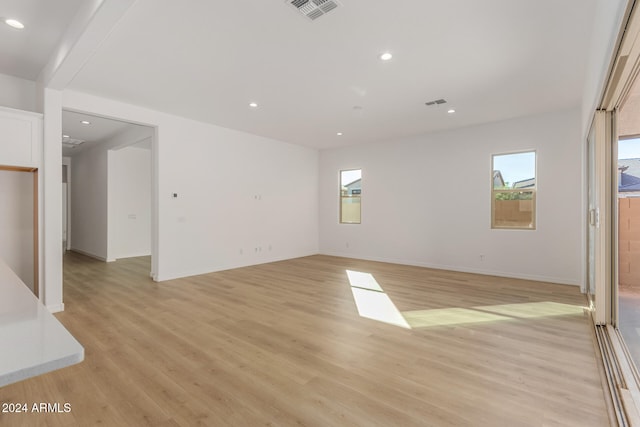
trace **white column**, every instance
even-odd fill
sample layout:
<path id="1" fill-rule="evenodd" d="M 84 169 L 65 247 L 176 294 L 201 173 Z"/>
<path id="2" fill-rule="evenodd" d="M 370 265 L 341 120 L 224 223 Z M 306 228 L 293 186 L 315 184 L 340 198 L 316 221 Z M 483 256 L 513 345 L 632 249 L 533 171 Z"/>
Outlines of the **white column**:
<path id="1" fill-rule="evenodd" d="M 41 230 L 42 258 L 42 283 L 41 288 L 43 304 L 52 312 L 64 311 L 63 297 L 62 242 L 62 149 L 61 145 L 62 125 L 62 91 L 45 88 L 43 95 L 44 123 L 42 169 L 40 173 L 42 177 L 43 226 Z"/>

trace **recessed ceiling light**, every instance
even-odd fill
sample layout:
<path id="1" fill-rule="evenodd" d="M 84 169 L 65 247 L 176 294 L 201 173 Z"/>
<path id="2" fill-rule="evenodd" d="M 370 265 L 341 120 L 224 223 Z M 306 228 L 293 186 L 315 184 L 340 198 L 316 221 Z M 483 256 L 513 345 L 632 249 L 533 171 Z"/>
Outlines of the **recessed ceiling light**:
<path id="1" fill-rule="evenodd" d="M 258 106 L 258 104 L 254 102 L 252 102 L 248 105 L 252 108 L 257 108 Z"/>
<path id="2" fill-rule="evenodd" d="M 380 59 L 383 61 L 387 61 L 391 59 L 392 59 L 393 55 L 391 53 L 387 52 L 384 53 L 380 55 Z"/>
<path id="3" fill-rule="evenodd" d="M 341 132 L 337 132 L 337 136 L 341 136 L 344 134 Z"/>
<path id="4" fill-rule="evenodd" d="M 449 109 L 447 112 L 447 113 L 452 114 L 456 112 L 456 110 L 454 109 Z"/>
<path id="5" fill-rule="evenodd" d="M 5 23 L 10 26 L 16 29 L 24 29 L 24 24 L 19 21 L 18 20 L 9 18 L 10 19 L 5 19 Z"/>
<path id="6" fill-rule="evenodd" d="M 82 120 L 80 123 L 84 125 L 89 125 L 92 123 L 86 120 Z"/>
<path id="7" fill-rule="evenodd" d="M 64 138 L 68 138 L 71 136 L 64 134 L 61 136 Z"/>

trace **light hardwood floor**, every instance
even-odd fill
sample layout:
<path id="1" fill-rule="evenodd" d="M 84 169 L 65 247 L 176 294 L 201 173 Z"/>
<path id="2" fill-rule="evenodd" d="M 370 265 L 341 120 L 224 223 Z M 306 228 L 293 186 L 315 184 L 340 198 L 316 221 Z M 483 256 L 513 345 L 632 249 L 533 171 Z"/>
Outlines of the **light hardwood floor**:
<path id="1" fill-rule="evenodd" d="M 108 264 L 71 253 L 65 256 L 65 312 L 57 316 L 86 348 L 86 360 L 80 364 L 0 389 L 0 402 L 70 402 L 73 411 L 59 414 L 0 414 L 0 426 L 8 426 L 355 426 L 608 426 L 608 421 L 588 319 L 582 310 L 586 298 L 574 287 L 323 256 L 315 256 L 158 283 L 149 280 L 149 258 L 122 260 Z M 372 274 L 400 312 L 412 311 L 432 325 L 407 329 L 360 317 L 346 276 L 346 269 Z"/>

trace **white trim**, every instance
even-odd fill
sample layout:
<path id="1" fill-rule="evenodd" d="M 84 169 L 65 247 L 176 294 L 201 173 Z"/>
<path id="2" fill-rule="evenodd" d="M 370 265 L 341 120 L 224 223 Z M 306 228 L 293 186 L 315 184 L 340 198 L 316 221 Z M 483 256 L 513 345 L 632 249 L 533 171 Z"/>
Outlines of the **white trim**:
<path id="1" fill-rule="evenodd" d="M 201 275 L 239 268 L 249 267 L 276 262 L 306 257 L 320 254 L 317 252 L 312 251 L 291 256 L 283 256 L 256 261 L 255 259 L 244 263 L 232 263 L 215 266 L 208 268 L 193 270 L 176 272 L 171 274 L 159 274 L 152 278 L 156 281 L 159 282 Z"/>
<path id="2" fill-rule="evenodd" d="M 71 251 L 81 254 L 100 261 L 107 262 L 111 262 L 116 260 L 114 259 L 110 260 L 104 257 L 85 251 L 75 248 L 72 247 L 70 250 Z"/>
<path id="3" fill-rule="evenodd" d="M 64 303 L 58 303 L 60 304 L 47 305 L 46 308 L 52 313 L 56 313 L 64 311 L 65 305 L 64 307 Z"/>
<path id="4" fill-rule="evenodd" d="M 319 253 L 323 255 L 363 260 L 382 262 L 402 265 L 422 267 L 455 272 L 478 274 L 483 275 L 535 281 L 580 287 L 582 284 L 577 282 L 573 279 L 549 276 L 523 274 L 491 270 L 468 268 L 452 265 L 407 260 L 384 257 L 366 256 L 359 255 L 356 257 L 351 254 L 339 252 L 335 252 L 328 251 Z"/>
<path id="5" fill-rule="evenodd" d="M 115 258 L 116 261 L 121 259 L 134 258 L 139 257 L 143 257 L 147 256 L 150 257 L 152 253 L 148 252 L 143 252 L 145 253 L 138 253 L 128 254 Z"/>
<path id="6" fill-rule="evenodd" d="M 611 199 L 609 170 L 611 161 L 611 152 L 607 150 L 609 137 L 607 133 L 608 128 L 607 123 L 610 113 L 603 111 L 596 111 L 594 121 L 595 129 L 594 136 L 595 152 L 594 156 L 595 168 L 595 186 L 593 190 L 595 198 L 596 218 L 595 241 L 595 254 L 594 258 L 595 270 L 594 278 L 595 286 L 595 312 L 594 317 L 596 324 L 601 325 L 609 323 L 611 314 L 610 305 L 611 268 L 610 264 L 611 256 L 610 252 L 611 246 L 609 237 L 611 222 Z"/>

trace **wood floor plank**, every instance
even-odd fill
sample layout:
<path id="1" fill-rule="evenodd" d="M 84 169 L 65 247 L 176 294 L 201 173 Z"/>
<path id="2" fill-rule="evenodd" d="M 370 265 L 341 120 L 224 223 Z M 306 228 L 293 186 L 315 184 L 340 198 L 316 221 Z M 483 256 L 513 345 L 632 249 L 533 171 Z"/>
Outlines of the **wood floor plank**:
<path id="1" fill-rule="evenodd" d="M 143 257 L 104 263 L 71 252 L 65 255 L 64 283 L 66 312 L 56 315 L 85 347 L 85 362 L 0 389 L 0 402 L 70 402 L 71 413 L 0 414 L 0 426 L 24 426 L 339 426 L 608 426 L 608 420 L 588 317 L 582 310 L 586 300 L 575 287 L 326 256 L 313 256 L 158 283 L 149 280 L 150 259 Z M 346 270 L 370 273 L 399 311 L 429 322 L 407 329 L 359 316 Z"/>

